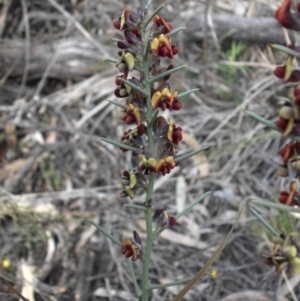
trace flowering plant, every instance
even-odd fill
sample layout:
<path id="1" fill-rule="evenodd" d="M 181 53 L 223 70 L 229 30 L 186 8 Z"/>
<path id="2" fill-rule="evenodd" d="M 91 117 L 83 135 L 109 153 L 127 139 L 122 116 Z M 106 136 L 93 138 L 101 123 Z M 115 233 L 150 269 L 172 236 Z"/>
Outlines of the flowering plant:
<path id="1" fill-rule="evenodd" d="M 155 177 L 160 174 L 164 176 L 172 171 L 181 161 L 207 149 L 205 147 L 181 156 L 177 155 L 177 147 L 183 139 L 182 127 L 176 125 L 172 119 L 166 120 L 159 112 L 167 110 L 180 110 L 182 106 L 181 99 L 199 89 L 194 89 L 181 93 L 176 92 L 168 81 L 172 74 L 187 67 L 181 66 L 176 67 L 170 62 L 179 51 L 178 47 L 172 44 L 172 36 L 185 28 L 173 29 L 171 24 L 162 18 L 159 13 L 165 5 L 161 5 L 150 15 L 147 8 L 131 12 L 127 7 L 118 19 L 113 20 L 113 26 L 123 34 L 124 40 L 116 40 L 118 49 L 118 59 L 106 59 L 114 64 L 120 73 L 115 79 L 116 87 L 114 91 L 115 96 L 121 99 L 121 102 L 110 101 L 115 105 L 122 108 L 121 119 L 126 125 L 131 125 L 130 129 L 124 131 L 120 141 L 114 141 L 104 138 L 99 139 L 118 147 L 124 153 L 130 151 L 134 157 L 138 158 L 138 164 L 129 170 L 123 170 L 121 179 L 122 189 L 119 197 L 134 199 L 137 193 L 142 190 L 146 191 L 146 198 L 142 204 L 126 204 L 124 208 L 132 208 L 143 211 L 145 215 L 147 234 L 146 245 L 135 230 L 132 238 L 126 238 L 120 241 L 108 233 L 100 226 L 95 224 L 97 228 L 120 247 L 123 255 L 133 261 L 142 261 L 142 272 L 141 289 L 131 267 L 132 276 L 138 300 L 147 301 L 151 290 L 157 288 L 149 283 L 148 278 L 149 266 L 153 240 L 157 238 L 164 230 L 174 226 L 179 218 L 207 196 L 210 192 L 201 196 L 176 216 L 170 215 L 165 208 L 161 208 L 156 203 L 153 196 L 153 192 Z M 187 282 L 191 279 L 184 279 L 173 283 L 166 283 L 165 287 Z M 163 67 L 163 60 L 169 63 Z M 156 226 L 151 225 L 154 220 Z"/>
<path id="2" fill-rule="evenodd" d="M 101 140 L 116 146 L 123 152 L 131 151 L 133 156 L 138 157 L 138 165 L 122 172 L 122 191 L 119 195 L 123 198 L 128 197 L 133 200 L 140 189 L 146 192 L 146 200 L 140 205 L 128 204 L 124 207 L 144 211 L 147 231 L 147 237 L 145 246 L 137 232 L 133 231 L 133 238 L 126 238 L 121 242 L 116 239 L 99 226 L 95 225 L 102 232 L 120 246 L 123 255 L 133 261 L 141 260 L 143 266 L 141 288 L 136 277 L 131 269 L 136 292 L 139 301 L 149 301 L 149 292 L 158 287 L 149 283 L 148 277 L 150 258 L 153 240 L 159 236 L 165 229 L 175 225 L 178 218 L 187 212 L 196 204 L 206 196 L 209 192 L 195 200 L 190 206 L 176 216 L 172 216 L 163 208 L 152 209 L 156 206 L 153 195 L 153 188 L 156 175 L 166 175 L 183 160 L 192 156 L 206 149 L 204 148 L 182 156 L 177 156 L 177 147 L 182 139 L 182 128 L 176 125 L 172 119 L 167 120 L 159 115 L 161 111 L 170 110 L 178 110 L 182 108 L 181 98 L 195 92 L 197 88 L 180 94 L 172 88 L 168 81 L 172 74 L 185 68 L 186 66 L 175 67 L 172 63 L 168 63 L 167 67 L 162 67 L 162 59 L 171 60 L 178 54 L 179 50 L 177 46 L 172 44 L 172 36 L 184 28 L 173 29 L 171 24 L 157 14 L 163 9 L 163 4 L 149 15 L 148 9 L 138 9 L 135 14 L 126 8 L 118 19 L 113 21 L 113 26 L 124 34 L 124 40 L 116 40 L 119 51 L 117 60 L 107 59 L 113 62 L 120 73 L 115 80 L 116 88 L 114 92 L 115 96 L 125 100 L 124 103 L 110 101 L 115 105 L 120 106 L 122 110 L 121 121 L 133 127 L 124 131 L 120 142 L 112 141 L 102 137 Z M 279 203 L 253 199 L 248 202 L 251 211 L 274 236 L 274 246 L 271 254 L 263 255 L 265 264 L 275 266 L 276 271 L 280 273 L 287 268 L 290 274 L 300 274 L 300 251 L 295 240 L 299 233 L 292 233 L 288 235 L 284 233 L 278 234 L 250 204 L 254 203 L 287 211 L 300 211 L 291 206 L 299 206 L 300 202 L 297 181 L 291 180 L 288 191 L 280 191 Z M 251 112 L 245 112 L 251 117 L 282 133 L 284 137 L 291 138 L 292 142 L 284 146 L 279 152 L 283 160 L 278 169 L 278 176 L 297 178 L 300 174 L 300 83 L 294 87 L 290 101 L 285 101 L 280 105 L 278 122 L 274 124 Z M 300 57 L 300 48 L 292 45 L 285 47 L 278 45 L 270 46 L 286 53 L 290 56 L 284 65 L 276 67 L 273 74 L 286 82 L 300 82 L 300 70 L 293 69 L 293 61 L 295 57 Z M 281 26 L 300 31 L 300 7 L 298 4 L 296 13 L 291 13 L 291 0 L 285 0 L 283 4 L 276 12 L 276 17 Z M 187 279 L 159 286 L 159 288 L 189 282 L 185 287 L 172 301 L 180 300 L 184 295 L 202 276 L 224 247 L 233 229 L 234 225 L 219 247 L 207 263 L 191 280 Z M 156 221 L 156 228 L 153 229 L 152 220 Z M 137 78 L 131 74 L 138 74 Z"/>
<path id="3" fill-rule="evenodd" d="M 287 83 L 295 83 L 289 94 L 289 99 L 279 103 L 278 120 L 275 124 L 251 112 L 245 112 L 251 117 L 273 129 L 282 133 L 282 137 L 290 140 L 290 142 L 284 145 L 279 152 L 281 159 L 278 169 L 277 175 L 283 178 L 287 182 L 289 187 L 288 191 L 280 191 L 278 199 L 278 203 L 255 199 L 250 201 L 251 202 L 287 212 L 299 212 L 300 199 L 300 195 L 298 191 L 298 184 L 297 180 L 300 175 L 300 162 L 299 158 L 300 150 L 300 70 L 294 68 L 294 59 L 300 57 L 300 46 L 290 45 L 286 47 L 281 45 L 269 45 L 274 49 L 281 51 L 288 54 L 288 58 L 284 64 L 275 68 L 274 73 L 275 76 Z M 272 234 L 274 245 L 271 254 L 264 254 L 264 263 L 268 265 L 273 265 L 279 274 L 286 269 L 290 275 L 300 274 L 300 249 L 295 239 L 300 236 L 298 231 L 286 234 L 284 230 L 280 234 L 275 231 L 268 222 L 263 219 L 256 210 L 250 208 L 252 212 Z M 284 0 L 283 4 L 277 10 L 275 14 L 276 19 L 283 27 L 298 31 L 300 30 L 300 2 L 296 6 L 296 12 L 291 11 L 292 0 Z"/>

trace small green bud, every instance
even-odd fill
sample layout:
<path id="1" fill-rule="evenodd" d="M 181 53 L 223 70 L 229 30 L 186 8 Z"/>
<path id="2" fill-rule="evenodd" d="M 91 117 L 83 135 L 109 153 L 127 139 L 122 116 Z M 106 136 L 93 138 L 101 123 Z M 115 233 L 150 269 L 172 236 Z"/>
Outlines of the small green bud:
<path id="1" fill-rule="evenodd" d="M 300 273 L 300 258 L 298 257 L 296 257 L 290 260 L 290 264 L 289 273 L 292 275 L 299 275 Z"/>
<path id="2" fill-rule="evenodd" d="M 296 257 L 297 255 L 297 248 L 294 246 L 287 246 L 282 248 L 282 252 L 283 256 L 289 259 L 292 259 Z"/>

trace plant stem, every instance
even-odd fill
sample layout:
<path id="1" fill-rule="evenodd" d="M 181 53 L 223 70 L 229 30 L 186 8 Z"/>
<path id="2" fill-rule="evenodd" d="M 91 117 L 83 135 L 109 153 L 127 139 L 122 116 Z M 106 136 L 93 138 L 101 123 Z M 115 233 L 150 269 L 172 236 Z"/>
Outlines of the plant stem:
<path id="1" fill-rule="evenodd" d="M 145 84 L 146 97 L 146 101 L 147 115 L 146 114 L 147 122 L 147 128 L 148 146 L 151 153 L 152 157 L 155 157 L 154 150 L 154 145 L 151 120 L 152 120 L 153 111 L 151 103 L 151 83 L 149 77 L 149 65 L 148 56 L 149 46 L 149 42 L 146 36 L 146 28 L 145 23 L 141 31 L 142 38 L 144 51 L 144 60 L 143 73 Z M 147 241 L 146 248 L 143 262 L 142 275 L 142 301 L 148 301 L 149 293 L 148 287 L 149 269 L 150 258 L 152 249 L 152 244 L 153 240 L 152 233 L 152 209 L 148 207 L 145 216 L 146 223 Z M 146 201 L 152 200 L 155 177 L 155 175 L 153 172 L 149 177 L 149 179 L 146 196 Z"/>
<path id="2" fill-rule="evenodd" d="M 142 301 L 148 301 L 149 290 L 148 289 L 148 280 L 149 268 L 150 258 L 152 247 L 152 241 L 153 243 L 152 234 L 152 210 L 150 209 L 149 208 L 145 214 L 146 223 L 147 235 L 147 242 L 143 264 L 142 279 Z"/>
<path id="3" fill-rule="evenodd" d="M 129 268 L 133 282 L 135 289 L 136 295 L 139 296 L 141 292 L 140 291 L 139 285 L 138 285 L 136 277 L 134 271 L 133 267 L 132 262 L 133 261 L 129 260 L 128 261 Z"/>

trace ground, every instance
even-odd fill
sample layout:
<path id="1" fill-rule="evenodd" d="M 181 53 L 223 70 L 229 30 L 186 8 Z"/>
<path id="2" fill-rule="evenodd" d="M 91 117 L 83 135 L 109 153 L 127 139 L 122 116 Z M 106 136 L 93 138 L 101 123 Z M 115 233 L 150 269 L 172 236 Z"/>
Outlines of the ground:
<path id="1" fill-rule="evenodd" d="M 116 57 L 117 50 L 111 38 L 121 38 L 112 25 L 112 20 L 120 15 L 125 7 L 135 10 L 140 5 L 138 1 L 96 0 L 28 0 L 2 0 L 0 4 L 0 32 L 1 36 L 0 67 L 0 260 L 0 300 L 18 300 L 17 295 L 10 291 L 4 280 L 10 283 L 30 300 L 86 301 L 91 300 L 135 300 L 134 289 L 130 276 L 127 260 L 123 257 L 119 248 L 87 221 L 91 219 L 117 238 L 131 237 L 134 229 L 145 239 L 144 215 L 132 209 L 126 209 L 122 206 L 133 201 L 119 198 L 121 173 L 131 161 L 130 156 L 96 138 L 101 137 L 119 140 L 125 127 L 119 117 L 120 110 L 105 100 L 114 100 L 116 68 L 112 64 L 104 62 L 100 57 Z M 193 88 L 200 88 L 197 92 L 183 100 L 183 110 L 172 114 L 172 119 L 183 128 L 185 135 L 180 154 L 206 145 L 210 150 L 181 164 L 169 176 L 157 178 L 154 201 L 155 208 L 167 208 L 172 215 L 199 196 L 210 191 L 209 195 L 171 229 L 154 242 L 149 280 L 155 285 L 192 276 L 204 265 L 230 229 L 239 211 L 251 197 L 276 200 L 280 188 L 286 184 L 277 178 L 278 149 L 282 142 L 281 136 L 246 116 L 244 110 L 252 111 L 272 121 L 276 121 L 276 102 L 286 95 L 287 86 L 274 77 L 272 72 L 276 64 L 282 63 L 286 58 L 267 47 L 268 41 L 258 43 L 217 36 L 207 17 L 206 30 L 200 38 L 192 37 L 188 28 L 172 40 L 181 48 L 179 54 L 174 60 L 174 65 L 187 64 L 187 69 L 172 76 L 172 87 L 180 92 Z M 196 285 L 184 299 L 206 301 L 227 300 L 299 300 L 298 277 L 288 282 L 269 267 L 262 265 L 262 252 L 270 252 L 270 237 L 246 207 L 226 247 L 207 274 Z M 232 17 L 272 17 L 279 1 L 168 1 L 162 15 L 175 26 L 186 26 L 206 12 L 210 15 L 226 14 Z M 297 227 L 297 221 L 293 216 L 279 215 L 274 211 L 254 206 L 262 215 L 271 220 L 275 228 Z M 152 300 L 170 300 L 181 287 L 153 290 Z M 141 273 L 141 265 L 138 261 L 133 266 L 138 278 Z M 159 0 L 152 3 L 151 10 L 164 2 Z M 143 194 L 134 200 L 138 203 L 143 202 Z M 293 286 L 294 298 L 287 283 Z"/>

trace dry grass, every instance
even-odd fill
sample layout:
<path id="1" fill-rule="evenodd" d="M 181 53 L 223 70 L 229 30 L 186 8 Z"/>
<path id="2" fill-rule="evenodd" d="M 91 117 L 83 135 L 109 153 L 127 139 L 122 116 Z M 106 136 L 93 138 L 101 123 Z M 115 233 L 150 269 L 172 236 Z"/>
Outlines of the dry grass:
<path id="1" fill-rule="evenodd" d="M 0 182 L 0 261 L 10 258 L 11 266 L 0 268 L 0 277 L 10 281 L 31 300 L 83 301 L 88 300 L 135 300 L 127 262 L 121 255 L 119 249 L 87 222 L 85 218 L 91 218 L 115 236 L 129 235 L 136 229 L 145 238 L 143 216 L 135 211 L 122 209 L 125 200 L 119 200 L 121 170 L 132 162 L 130 158 L 111 146 L 93 139 L 95 135 L 118 140 L 125 126 L 118 118 L 118 110 L 104 100 L 113 98 L 115 69 L 108 64 L 99 63 L 98 58 L 116 53 L 110 38 L 119 35 L 112 29 L 111 21 L 122 12 L 125 5 L 135 9 L 139 5 L 139 1 L 93 0 L 4 1 L 4 8 L 0 14 L 0 33 L 4 39 L 22 40 L 24 65 L 19 76 L 16 72 L 19 63 L 18 59 L 11 63 L 11 68 L 3 71 L 0 81 Z M 206 36 L 203 41 L 190 40 L 182 34 L 175 40 L 181 47 L 180 56 L 175 59 L 175 65 L 185 63 L 190 66 L 186 72 L 172 76 L 172 83 L 179 91 L 195 87 L 201 90 L 185 100 L 183 110 L 171 116 L 188 134 L 179 151 L 184 152 L 200 145 L 211 147 L 206 156 L 182 164 L 168 177 L 157 180 L 154 207 L 167 207 L 170 212 L 176 213 L 176 189 L 184 179 L 186 203 L 207 191 L 212 191 L 212 196 L 200 204 L 174 228 L 155 242 L 150 271 L 150 281 L 157 284 L 194 275 L 210 256 L 230 228 L 242 203 L 251 195 L 272 200 L 276 198 L 278 187 L 285 185 L 276 178 L 277 151 L 282 142 L 280 136 L 267 130 L 264 126 L 245 117 L 243 110 L 248 109 L 270 120 L 275 120 L 277 95 L 285 95 L 286 86 L 272 76 L 274 64 L 282 62 L 282 58 L 262 44 L 258 45 L 228 40 L 220 41 L 208 23 Z M 254 217 L 245 213 L 226 248 L 213 267 L 217 272 L 216 278 L 208 274 L 183 300 L 254 300 L 294 300 L 283 279 L 261 264 L 261 251 L 269 246 L 267 236 L 253 226 Z M 164 13 L 177 26 L 186 25 L 191 16 L 200 13 L 225 13 L 234 15 L 243 10 L 246 16 L 271 16 L 280 1 L 210 1 L 176 1 L 168 1 Z M 94 71 L 84 70 L 76 77 L 73 70 L 80 62 L 77 58 L 70 64 L 64 65 L 64 42 L 77 39 L 94 47 L 90 65 L 99 64 Z M 50 46 L 56 41 L 54 54 L 40 70 L 32 69 L 31 63 L 41 53 L 31 53 L 30 46 L 42 41 Z M 178 288 L 153 291 L 152 300 L 170 300 Z M 16 296 L 0 281 L 0 300 L 17 300 Z M 295 296 L 299 299 L 298 279 L 291 281 Z M 274 212 L 256 208 L 265 216 L 274 218 Z M 142 270 L 138 262 L 133 266 L 138 276 Z M 154 0 L 154 7 L 163 2 Z"/>

